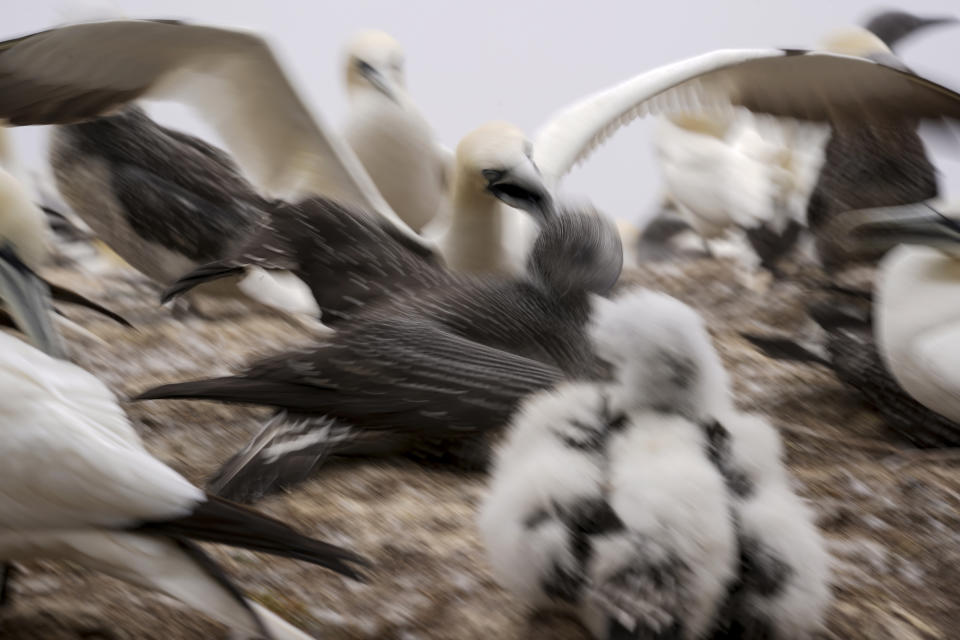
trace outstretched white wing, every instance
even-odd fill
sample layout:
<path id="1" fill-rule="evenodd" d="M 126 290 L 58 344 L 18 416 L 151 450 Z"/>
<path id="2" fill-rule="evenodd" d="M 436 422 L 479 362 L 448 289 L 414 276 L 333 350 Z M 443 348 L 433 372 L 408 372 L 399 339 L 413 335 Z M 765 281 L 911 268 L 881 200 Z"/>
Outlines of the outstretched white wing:
<path id="1" fill-rule="evenodd" d="M 534 159 L 548 183 L 555 184 L 576 164 L 581 161 L 621 127 L 646 114 L 685 111 L 727 110 L 734 106 L 742 106 L 759 113 L 817 121 L 898 120 L 904 118 L 960 118 L 960 95 L 929 80 L 870 60 L 821 52 L 774 49 L 753 50 L 720 50 L 666 65 L 639 75 L 615 86 L 585 98 L 559 112 L 544 125 L 535 138 Z"/>
<path id="2" fill-rule="evenodd" d="M 269 45 L 259 36 L 244 32 L 171 22 L 126 20 L 72 25 L 0 43 L 0 117 L 14 125 L 71 123 L 106 114 L 138 98 L 150 97 L 179 100 L 193 107 L 218 131 L 244 171 L 263 192 L 285 198 L 320 195 L 382 214 L 419 242 L 420 238 L 392 212 L 350 148 L 310 112 L 283 71 Z"/>

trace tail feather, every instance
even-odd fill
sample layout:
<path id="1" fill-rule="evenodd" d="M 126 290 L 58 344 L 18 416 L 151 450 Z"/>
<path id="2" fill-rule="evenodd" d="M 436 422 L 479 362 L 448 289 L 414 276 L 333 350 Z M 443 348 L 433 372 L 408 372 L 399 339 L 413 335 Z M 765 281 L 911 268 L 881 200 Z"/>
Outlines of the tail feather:
<path id="1" fill-rule="evenodd" d="M 161 298 L 161 304 L 165 304 L 171 300 L 184 294 L 199 285 L 243 272 L 246 268 L 232 261 L 218 261 L 201 266 L 178 279 L 163 292 Z"/>
<path id="2" fill-rule="evenodd" d="M 286 400 L 295 401 L 297 397 L 302 397 L 303 390 L 294 385 L 266 380 L 251 379 L 240 376 L 227 376 L 217 378 L 162 385 L 145 391 L 131 400 L 135 401 L 165 399 L 185 399 L 214 400 L 231 403 L 248 403 L 284 407 L 288 406 Z"/>
<path id="3" fill-rule="evenodd" d="M 255 438 L 242 450 L 229 459 L 209 481 L 208 490 L 222 497 L 241 502 L 252 502 L 266 495 L 302 482 L 332 454 L 337 444 L 351 437 L 351 430 L 326 417 L 290 419 L 285 412 L 280 412 L 269 421 Z"/>
<path id="4" fill-rule="evenodd" d="M 361 579 L 360 574 L 347 563 L 370 566 L 364 558 L 345 549 L 302 535 L 286 524 L 250 508 L 209 494 L 206 501 L 199 503 L 190 515 L 172 520 L 142 523 L 130 529 L 132 532 L 190 539 L 203 542 L 220 543 L 274 555 L 296 559 L 318 565 L 354 579 Z"/>
<path id="5" fill-rule="evenodd" d="M 786 338 L 760 336 L 741 332 L 742 337 L 758 348 L 768 357 L 778 360 L 819 364 L 832 369 L 830 361 L 795 342 Z"/>
<path id="6" fill-rule="evenodd" d="M 132 324 L 120 315 L 112 311 L 76 292 L 45 280 L 45 282 L 50 290 L 51 296 L 55 301 L 78 305 L 95 311 L 119 324 L 128 328 L 135 328 Z"/>

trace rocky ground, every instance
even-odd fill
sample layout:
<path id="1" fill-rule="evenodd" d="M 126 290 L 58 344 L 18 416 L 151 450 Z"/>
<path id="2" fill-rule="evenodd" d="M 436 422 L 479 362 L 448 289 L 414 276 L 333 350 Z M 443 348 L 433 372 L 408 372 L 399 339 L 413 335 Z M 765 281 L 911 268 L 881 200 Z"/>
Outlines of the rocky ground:
<path id="1" fill-rule="evenodd" d="M 960 455 L 912 450 L 827 372 L 816 368 L 768 361 L 737 336 L 737 330 L 807 331 L 801 309 L 809 294 L 800 286 L 780 283 L 765 297 L 745 287 L 729 262 L 703 259 L 629 272 L 624 280 L 667 291 L 703 311 L 735 384 L 739 404 L 768 415 L 784 434 L 790 464 L 803 494 L 814 504 L 835 558 L 835 601 L 824 637 L 848 640 L 925 640 L 956 637 L 960 616 Z M 258 506 L 310 533 L 366 554 L 377 565 L 366 584 L 355 584 L 318 568 L 224 548 L 210 548 L 250 596 L 317 636 L 329 639 L 586 639 L 577 623 L 560 617 L 529 617 L 490 577 L 474 527 L 474 511 L 484 491 L 484 477 L 423 468 L 402 461 L 333 466 L 295 492 L 265 500 Z M 130 332 L 79 310 L 70 315 L 105 342 L 75 339 L 77 362 L 105 380 L 122 398 L 158 383 L 226 372 L 253 357 L 310 339 L 303 330 L 273 316 L 248 314 L 241 306 L 211 305 L 206 309 L 216 320 L 178 319 L 156 305 L 156 291 L 131 272 L 117 269 L 93 278 L 62 269 L 47 274 L 124 313 L 138 328 Z M 226 630 L 171 599 L 58 563 L 27 565 L 14 584 L 13 604 L 0 614 L 0 638 L 59 640 L 82 638 L 169 640 L 227 637 Z M 199 484 L 255 432 L 266 411 L 253 408 L 169 401 L 125 405 L 151 452 Z"/>

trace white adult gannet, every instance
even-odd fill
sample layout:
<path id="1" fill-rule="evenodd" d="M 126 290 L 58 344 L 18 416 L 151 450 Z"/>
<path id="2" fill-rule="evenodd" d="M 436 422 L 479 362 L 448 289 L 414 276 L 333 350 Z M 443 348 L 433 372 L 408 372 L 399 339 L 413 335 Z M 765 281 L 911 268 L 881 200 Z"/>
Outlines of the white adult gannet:
<path id="1" fill-rule="evenodd" d="M 301 535 L 284 523 L 250 509 L 209 496 L 148 453 L 111 392 L 95 376 L 70 363 L 50 357 L 12 336 L 0 332 L 0 425 L 4 438 L 0 464 L 0 563 L 46 558 L 63 559 L 166 594 L 243 633 L 258 637 L 304 639 L 309 637 L 265 609 L 245 599 L 222 570 L 192 541 L 217 542 L 314 563 L 350 577 L 356 575 L 349 564 L 363 561 L 348 551 Z"/>
<path id="2" fill-rule="evenodd" d="M 139 97 L 170 96 L 193 105 L 216 127 L 241 165 L 264 192 L 298 201 L 320 194 L 379 213 L 415 242 L 429 246 L 391 210 L 348 146 L 313 118 L 284 74 L 265 41 L 248 33 L 179 23 L 151 21 L 116 21 L 67 26 L 0 43 L 0 116 L 17 125 L 74 122 L 100 115 Z M 960 96 L 925 79 L 874 62 L 816 52 L 775 49 L 717 51 L 657 68 L 578 102 L 549 120 L 534 139 L 531 158 L 547 188 L 553 188 L 563 175 L 617 129 L 645 111 L 676 110 L 679 103 L 699 108 L 728 103 L 773 115 L 823 120 L 959 116 Z M 481 168 L 495 172 L 485 181 L 473 177 L 475 187 L 510 198 L 513 204 L 527 202 L 527 189 L 509 182 L 515 166 L 527 173 L 527 163 L 518 157 L 514 166 Z M 463 246 L 468 240 L 460 238 L 448 245 Z M 496 185 L 517 187 L 512 194 Z M 500 255 L 487 260 L 496 266 Z"/>
<path id="3" fill-rule="evenodd" d="M 883 363 L 903 389 L 921 404 L 955 422 L 960 422 L 960 369 L 957 364 L 960 351 L 960 209 L 957 203 L 944 204 L 933 202 L 916 205 L 860 210 L 852 213 L 862 222 L 852 228 L 851 234 L 858 243 L 883 249 L 902 243 L 886 255 L 880 264 L 874 292 L 874 335 Z"/>
<path id="4" fill-rule="evenodd" d="M 405 57 L 400 43 L 388 34 L 378 30 L 364 30 L 353 35 L 346 44 L 344 59 L 346 83 L 350 109 L 344 128 L 344 136 L 386 201 L 402 220 L 418 233 L 446 207 L 453 161 L 451 152 L 440 144 L 432 128 L 408 93 L 405 78 Z"/>

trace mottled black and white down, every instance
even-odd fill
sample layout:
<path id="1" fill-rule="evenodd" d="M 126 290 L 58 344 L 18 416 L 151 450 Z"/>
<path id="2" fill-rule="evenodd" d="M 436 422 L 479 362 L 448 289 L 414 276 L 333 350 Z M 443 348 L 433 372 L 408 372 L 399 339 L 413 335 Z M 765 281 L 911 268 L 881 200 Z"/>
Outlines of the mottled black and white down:
<path id="1" fill-rule="evenodd" d="M 640 291 L 605 303 L 591 323 L 591 334 L 599 355 L 614 364 L 614 380 L 589 383 L 564 383 L 528 398 L 516 415 L 496 459 L 490 491 L 480 511 L 479 525 L 496 578 L 525 604 L 537 608 L 559 606 L 572 608 L 596 638 L 793 640 L 808 638 L 820 628 L 829 598 L 827 555 L 811 514 L 790 487 L 777 432 L 761 418 L 736 412 L 730 401 L 728 383 L 700 319 L 689 307 L 660 294 Z"/>

